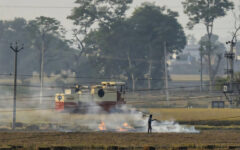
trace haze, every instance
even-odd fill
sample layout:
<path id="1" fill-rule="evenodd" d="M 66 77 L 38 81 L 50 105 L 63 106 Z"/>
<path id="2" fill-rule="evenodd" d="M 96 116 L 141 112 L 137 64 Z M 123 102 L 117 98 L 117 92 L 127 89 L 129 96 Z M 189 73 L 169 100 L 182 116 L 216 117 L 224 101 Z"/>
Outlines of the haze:
<path id="1" fill-rule="evenodd" d="M 74 1 L 76 0 L 19 0 L 0 0 L 0 20 L 12 20 L 17 17 L 22 17 L 28 20 L 36 17 L 41 16 L 53 17 L 61 21 L 67 30 L 71 31 L 74 27 L 71 21 L 65 18 L 71 14 L 71 9 L 75 6 Z M 178 20 L 185 28 L 185 35 L 192 34 L 199 40 L 201 36 L 203 36 L 206 32 L 204 26 L 198 25 L 191 31 L 186 28 L 186 24 L 188 20 L 187 16 L 183 13 L 182 0 L 135 0 L 130 11 L 130 12 L 134 10 L 134 8 L 140 5 L 144 2 L 155 2 L 157 5 L 162 6 L 166 5 L 170 9 L 178 12 L 179 14 Z M 218 34 L 220 38 L 220 41 L 225 42 L 229 40 L 230 36 L 231 28 L 233 27 L 233 23 L 228 23 L 234 21 L 233 17 L 232 12 L 228 12 L 228 15 L 222 18 L 218 19 L 215 23 L 214 33 Z M 240 2 L 239 0 L 234 0 L 235 7 L 239 7 Z M 67 38 L 71 38 L 71 33 L 69 33 Z"/>

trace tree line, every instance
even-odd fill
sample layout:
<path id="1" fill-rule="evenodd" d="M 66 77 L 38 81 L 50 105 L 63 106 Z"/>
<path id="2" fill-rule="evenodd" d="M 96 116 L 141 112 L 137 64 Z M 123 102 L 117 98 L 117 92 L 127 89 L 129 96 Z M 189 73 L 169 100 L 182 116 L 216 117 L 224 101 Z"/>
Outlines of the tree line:
<path id="1" fill-rule="evenodd" d="M 103 0 L 99 1 L 93 0 L 75 0 L 76 6 L 72 11 L 68 19 L 73 21 L 76 28 L 73 31 L 73 40 L 66 40 L 65 34 L 65 30 L 58 20 L 48 17 L 41 16 L 29 21 L 22 18 L 17 18 L 12 21 L 0 21 L 0 64 L 1 73 L 7 73 L 12 72 L 13 64 L 11 59 L 13 55 L 9 49 L 9 43 L 18 40 L 25 44 L 25 49 L 20 55 L 19 67 L 22 74 L 32 73 L 33 71 L 40 72 L 42 58 L 44 58 L 44 71 L 47 75 L 53 73 L 58 74 L 63 70 L 70 70 L 76 73 L 76 76 L 107 77 L 110 79 L 120 79 L 128 82 L 129 86 L 133 89 L 140 87 L 157 88 L 162 87 L 164 79 L 164 43 L 166 43 L 167 51 L 167 56 L 173 53 L 180 53 L 184 48 L 186 44 L 186 37 L 182 25 L 177 21 L 178 13 L 164 7 L 161 7 L 151 3 L 143 3 L 140 7 L 136 8 L 130 16 L 125 16 L 133 0 Z M 209 0 L 184 0 L 183 5 L 185 12 L 189 17 L 189 22 L 188 26 L 191 30 L 195 24 L 203 23 L 206 27 L 207 35 L 201 39 L 201 54 L 208 57 L 208 64 L 210 81 L 211 85 L 216 75 L 219 65 L 214 68 L 211 63 L 212 56 L 214 55 L 216 38 L 213 34 L 214 21 L 218 18 L 225 16 L 227 11 L 233 9 L 233 3 L 226 0 L 221 1 Z M 220 55 L 218 56 L 220 62 Z"/>

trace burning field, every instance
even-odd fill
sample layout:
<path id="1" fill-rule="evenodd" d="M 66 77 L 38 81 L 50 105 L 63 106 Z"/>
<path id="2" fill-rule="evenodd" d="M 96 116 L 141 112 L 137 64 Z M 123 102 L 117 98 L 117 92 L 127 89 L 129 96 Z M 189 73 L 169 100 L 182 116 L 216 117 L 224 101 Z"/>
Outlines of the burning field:
<path id="1" fill-rule="evenodd" d="M 135 110 L 135 109 L 127 107 L 121 107 L 123 108 L 118 108 L 118 112 L 114 111 L 108 113 L 96 112 L 89 112 L 85 114 L 71 113 L 64 112 L 60 112 L 53 110 L 22 110 L 18 110 L 17 117 L 17 130 L 22 130 L 26 131 L 30 130 L 49 131 L 72 132 L 141 132 L 147 132 L 148 115 L 145 115 L 141 112 Z M 189 126 L 181 125 L 174 121 L 162 121 L 158 120 L 153 122 L 153 132 L 158 133 L 200 133 L 193 126 Z M 0 126 L 0 130 L 10 130 L 11 124 L 11 118 L 12 114 L 11 111 L 3 111 L 0 115 L 1 121 Z"/>
<path id="2" fill-rule="evenodd" d="M 160 120 L 159 116 L 152 117 L 159 120 L 153 122 L 153 134 L 147 134 L 147 124 L 149 116 L 135 109 L 127 107 L 123 107 L 117 110 L 109 113 L 91 112 L 84 114 L 60 112 L 53 110 L 35 110 L 19 109 L 17 115 L 17 125 L 16 132 L 9 132 L 11 129 L 11 119 L 12 115 L 11 110 L 1 110 L 0 117 L 0 150 L 6 148 L 10 149 L 18 147 L 23 149 L 62 149 L 66 150 L 73 149 L 100 149 L 104 150 L 121 149 L 129 150 L 138 149 L 140 150 L 145 149 L 236 149 L 240 147 L 239 142 L 240 135 L 239 130 L 214 130 L 202 131 L 200 132 L 193 127 L 195 126 L 186 126 L 173 121 Z"/>

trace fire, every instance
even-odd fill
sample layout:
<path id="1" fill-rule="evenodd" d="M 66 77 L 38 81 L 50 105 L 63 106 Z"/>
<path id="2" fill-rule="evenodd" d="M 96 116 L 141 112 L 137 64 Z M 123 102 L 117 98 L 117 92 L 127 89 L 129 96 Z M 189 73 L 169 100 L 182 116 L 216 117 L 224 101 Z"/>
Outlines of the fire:
<path id="1" fill-rule="evenodd" d="M 106 126 L 104 122 L 102 120 L 101 124 L 98 125 L 99 130 L 104 131 L 106 130 Z"/>
<path id="2" fill-rule="evenodd" d="M 123 125 L 125 128 L 131 129 L 133 128 L 129 125 L 127 125 L 129 124 L 125 122 Z"/>
<path id="3" fill-rule="evenodd" d="M 113 130 L 114 130 L 118 132 L 127 132 L 132 129 L 134 128 L 132 127 L 127 123 L 126 122 L 124 123 L 120 126 L 118 127 L 120 128 L 112 129 Z M 102 131 L 107 131 L 106 125 L 102 120 L 101 122 L 98 126 L 99 130 Z"/>
<path id="4" fill-rule="evenodd" d="M 128 126 L 128 122 L 127 124 L 126 122 L 122 124 L 122 127 L 121 127 L 116 131 L 121 132 L 126 132 L 130 130 L 128 129 L 133 129 L 129 124 Z"/>
<path id="5" fill-rule="evenodd" d="M 118 131 L 121 132 L 125 132 L 129 130 L 123 128 L 119 128 Z"/>

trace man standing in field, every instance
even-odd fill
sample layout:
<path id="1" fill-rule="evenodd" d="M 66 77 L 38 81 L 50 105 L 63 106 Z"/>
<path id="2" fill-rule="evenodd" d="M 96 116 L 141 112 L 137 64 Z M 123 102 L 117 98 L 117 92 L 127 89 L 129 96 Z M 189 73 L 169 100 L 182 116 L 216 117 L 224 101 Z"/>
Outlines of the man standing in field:
<path id="1" fill-rule="evenodd" d="M 152 119 L 152 114 L 150 114 L 148 121 L 148 134 L 151 133 L 152 133 L 152 121 L 155 121 L 157 119 Z"/>

